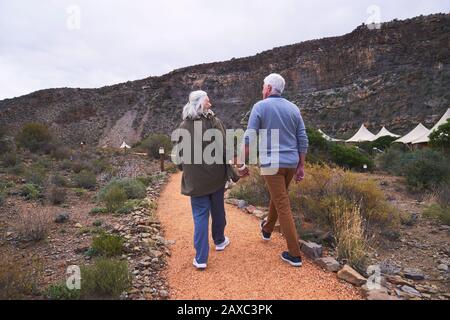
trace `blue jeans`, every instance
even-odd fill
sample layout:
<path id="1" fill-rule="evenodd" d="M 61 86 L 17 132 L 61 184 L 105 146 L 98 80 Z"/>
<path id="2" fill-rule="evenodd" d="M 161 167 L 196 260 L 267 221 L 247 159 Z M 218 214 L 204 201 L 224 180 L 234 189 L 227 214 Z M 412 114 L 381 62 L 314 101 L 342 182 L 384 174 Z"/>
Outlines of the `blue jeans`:
<path id="1" fill-rule="evenodd" d="M 225 231 L 226 221 L 224 203 L 224 194 L 225 190 L 224 188 L 210 195 L 199 197 L 191 197 L 191 203 L 195 228 L 194 235 L 194 244 L 196 251 L 196 261 L 200 264 L 206 264 L 209 256 L 209 219 L 210 213 L 212 220 L 212 237 L 216 245 L 222 244 L 225 240 L 224 229 Z"/>

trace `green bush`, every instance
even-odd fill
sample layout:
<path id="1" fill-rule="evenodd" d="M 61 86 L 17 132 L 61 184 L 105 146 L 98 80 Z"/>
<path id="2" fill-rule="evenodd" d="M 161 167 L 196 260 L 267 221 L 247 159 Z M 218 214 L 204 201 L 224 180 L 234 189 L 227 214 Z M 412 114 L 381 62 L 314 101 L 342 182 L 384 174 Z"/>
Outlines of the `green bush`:
<path id="1" fill-rule="evenodd" d="M 435 131 L 430 135 L 430 145 L 434 148 L 448 152 L 449 150 L 450 152 L 450 119 L 448 119 L 446 123 L 442 125 Z"/>
<path id="2" fill-rule="evenodd" d="M 391 146 L 393 142 L 397 140 L 398 138 L 393 137 L 389 136 L 385 136 L 385 137 L 378 138 L 377 140 L 370 142 L 366 142 L 358 144 L 360 148 L 364 150 L 370 154 L 374 154 L 374 148 L 378 149 L 382 151 L 387 150 Z"/>
<path id="3" fill-rule="evenodd" d="M 67 196 L 66 190 L 62 188 L 54 187 L 50 189 L 48 197 L 49 197 L 49 199 L 53 205 L 59 205 L 63 204 L 66 200 Z"/>
<path id="4" fill-rule="evenodd" d="M 98 258 L 92 266 L 81 266 L 81 273 L 82 280 L 81 285 L 81 297 L 84 299 L 119 299 L 120 295 L 131 287 L 131 276 L 129 273 L 127 263 L 124 261 L 119 261 L 103 258 Z"/>
<path id="5" fill-rule="evenodd" d="M 441 153 L 436 151 L 426 149 L 417 152 L 417 158 L 413 161 L 404 165 L 404 174 L 407 184 L 411 190 L 416 191 L 432 190 L 443 183 L 450 182 L 450 159 L 446 157 Z"/>
<path id="6" fill-rule="evenodd" d="M 50 179 L 51 182 L 54 186 L 59 187 L 66 187 L 68 186 L 68 182 L 65 177 L 62 176 L 58 174 L 54 174 Z"/>
<path id="7" fill-rule="evenodd" d="M 73 172 L 77 174 L 83 171 L 93 171 L 93 169 L 91 163 L 84 161 L 76 161 L 71 163 L 71 168 Z"/>
<path id="8" fill-rule="evenodd" d="M 127 199 L 127 195 L 126 192 L 122 186 L 116 185 L 114 185 L 109 188 L 108 188 L 106 192 L 102 197 L 105 204 L 109 212 L 113 213 L 122 208 L 124 204 Z"/>
<path id="9" fill-rule="evenodd" d="M 96 176 L 93 172 L 87 170 L 83 170 L 79 173 L 74 175 L 73 180 L 75 184 L 76 187 L 85 189 L 89 190 L 93 190 L 95 189 L 97 185 L 97 181 Z"/>
<path id="10" fill-rule="evenodd" d="M 354 147 L 348 147 L 341 145 L 337 144 L 333 144 L 330 149 L 330 153 L 332 158 L 332 161 L 338 165 L 348 169 L 353 169 L 359 171 L 363 171 L 366 164 L 368 170 L 372 170 L 374 165 L 373 161 L 367 156 Z"/>
<path id="11" fill-rule="evenodd" d="M 90 212 L 91 215 L 100 215 L 109 213 L 109 210 L 106 208 L 93 208 Z"/>
<path id="12" fill-rule="evenodd" d="M 18 145 L 22 147 L 26 148 L 32 152 L 46 151 L 49 145 L 52 140 L 52 136 L 49 130 L 45 125 L 37 123 L 29 123 L 23 127 L 16 139 Z"/>
<path id="13" fill-rule="evenodd" d="M 120 236 L 116 235 L 112 235 L 104 232 L 102 232 L 93 239 L 92 245 L 92 249 L 98 254 L 105 257 L 115 257 L 121 255 L 123 252 L 124 239 Z"/>
<path id="14" fill-rule="evenodd" d="M 44 295 L 47 299 L 54 300 L 62 300 L 60 301 L 69 300 L 79 300 L 80 298 L 80 290 L 76 289 L 72 290 L 68 288 L 65 282 L 60 282 L 62 283 L 53 284 L 51 285 L 45 290 Z"/>
<path id="15" fill-rule="evenodd" d="M 21 191 L 21 196 L 22 196 L 27 200 L 36 200 L 42 197 L 41 191 L 39 187 L 33 184 L 26 184 L 22 186 Z"/>
<path id="16" fill-rule="evenodd" d="M 98 197 L 102 200 L 110 188 L 115 187 L 113 186 L 118 186 L 124 190 L 128 199 L 144 199 L 146 196 L 146 187 L 139 179 L 135 179 L 125 178 L 127 179 L 116 180 L 112 180 L 106 187 L 101 190 Z"/>
<path id="17" fill-rule="evenodd" d="M 45 169 L 38 165 L 34 164 L 26 171 L 25 176 L 27 182 L 38 186 L 43 186 L 45 182 L 46 177 L 46 173 Z"/>
<path id="18" fill-rule="evenodd" d="M 160 147 L 163 147 L 165 150 L 166 157 L 169 156 L 172 150 L 172 143 L 170 137 L 164 134 L 153 134 L 141 142 L 140 147 L 144 149 L 151 158 L 158 159 L 160 158 L 159 151 Z"/>
<path id="19" fill-rule="evenodd" d="M 3 166 L 9 168 L 9 167 L 13 167 L 17 165 L 21 162 L 19 157 L 18 157 L 16 152 L 9 152 L 2 155 L 2 158 L 1 158 Z"/>
<path id="20" fill-rule="evenodd" d="M 444 224 L 450 226 L 450 206 L 442 206 L 439 204 L 433 204 L 424 211 L 424 216 L 428 217 L 429 218 L 436 219 L 440 221 Z"/>

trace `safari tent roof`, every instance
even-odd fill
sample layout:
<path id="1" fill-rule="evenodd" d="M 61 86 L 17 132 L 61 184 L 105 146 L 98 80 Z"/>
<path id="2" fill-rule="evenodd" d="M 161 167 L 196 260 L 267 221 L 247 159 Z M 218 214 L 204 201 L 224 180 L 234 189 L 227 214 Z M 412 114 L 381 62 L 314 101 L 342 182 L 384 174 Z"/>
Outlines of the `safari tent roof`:
<path id="1" fill-rule="evenodd" d="M 389 131 L 384 127 L 383 127 L 379 133 L 374 137 L 372 141 L 374 141 L 382 137 L 389 136 L 396 138 L 400 138 L 400 136 L 392 133 Z"/>
<path id="2" fill-rule="evenodd" d="M 120 148 L 121 149 L 131 149 L 131 147 L 125 142 L 123 142 Z"/>
<path id="3" fill-rule="evenodd" d="M 438 122 L 430 131 L 429 133 L 425 134 L 419 138 L 413 141 L 412 144 L 428 143 L 430 140 L 430 136 L 434 131 L 438 130 L 439 127 L 447 122 L 448 119 L 450 119 L 450 109 L 448 109 L 446 113 L 444 115 Z"/>
<path id="4" fill-rule="evenodd" d="M 363 142 L 372 141 L 372 139 L 376 136 L 368 130 L 365 126 L 364 123 L 359 130 L 353 137 L 346 141 L 347 142 Z"/>
<path id="5" fill-rule="evenodd" d="M 418 126 L 409 133 L 403 137 L 395 141 L 395 143 L 398 143 L 409 144 L 418 139 L 430 133 L 430 130 L 425 127 L 421 122 Z"/>
<path id="6" fill-rule="evenodd" d="M 322 136 L 322 137 L 328 141 L 335 142 L 339 142 L 344 140 L 342 140 L 333 138 L 324 133 L 320 128 L 318 131 Z"/>

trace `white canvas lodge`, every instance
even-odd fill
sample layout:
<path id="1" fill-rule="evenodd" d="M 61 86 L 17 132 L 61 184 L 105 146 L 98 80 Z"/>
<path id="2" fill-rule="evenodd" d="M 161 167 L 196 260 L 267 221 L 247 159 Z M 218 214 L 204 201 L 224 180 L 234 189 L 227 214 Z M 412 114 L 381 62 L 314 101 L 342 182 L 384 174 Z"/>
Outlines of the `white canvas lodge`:
<path id="1" fill-rule="evenodd" d="M 320 128 L 318 131 L 322 136 L 325 140 L 332 142 L 341 142 L 345 140 L 337 139 L 333 138 L 324 133 Z"/>
<path id="2" fill-rule="evenodd" d="M 379 133 L 374 137 L 372 141 L 374 141 L 380 138 L 388 136 L 395 138 L 399 138 L 402 136 L 394 134 L 386 129 L 384 126 Z"/>
<path id="3" fill-rule="evenodd" d="M 364 124 L 363 124 L 357 133 L 351 138 L 346 141 L 348 143 L 368 142 L 373 141 L 375 135 L 368 130 L 365 126 Z"/>
<path id="4" fill-rule="evenodd" d="M 426 135 L 427 137 L 430 133 L 430 130 L 427 128 L 421 123 L 409 133 L 403 137 L 395 141 L 395 143 L 411 144 L 413 141 L 417 140 Z"/>
<path id="5" fill-rule="evenodd" d="M 431 129 L 429 133 L 425 134 L 419 138 L 413 141 L 412 140 L 412 144 L 419 144 L 428 143 L 430 140 L 430 136 L 434 131 L 438 130 L 439 127 L 447 122 L 448 119 L 450 119 L 450 109 L 448 109 L 446 113 L 444 115 L 435 126 Z"/>

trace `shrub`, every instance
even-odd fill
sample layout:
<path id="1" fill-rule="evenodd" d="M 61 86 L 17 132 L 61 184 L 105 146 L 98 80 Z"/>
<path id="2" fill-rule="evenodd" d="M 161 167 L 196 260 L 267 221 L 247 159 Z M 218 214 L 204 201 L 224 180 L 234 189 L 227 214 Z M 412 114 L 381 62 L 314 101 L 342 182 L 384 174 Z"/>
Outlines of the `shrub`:
<path id="1" fill-rule="evenodd" d="M 41 191 L 39 187 L 33 184 L 26 184 L 22 186 L 20 193 L 26 200 L 36 200 L 42 197 Z"/>
<path id="2" fill-rule="evenodd" d="M 430 135 L 430 145 L 434 148 L 445 151 L 450 151 L 450 119 L 448 119 L 446 123 L 442 125 L 435 131 Z"/>
<path id="3" fill-rule="evenodd" d="M 51 285 L 45 290 L 44 295 L 47 299 L 54 300 L 63 300 L 61 301 L 68 300 L 79 300 L 80 298 L 80 290 L 72 290 L 68 288 L 65 282 L 60 282 L 62 283 L 53 284 Z"/>
<path id="4" fill-rule="evenodd" d="M 172 143 L 169 136 L 168 136 L 164 134 L 153 134 L 141 142 L 141 146 L 147 153 L 151 158 L 158 159 L 160 158 L 159 151 L 160 147 L 164 147 L 166 156 L 170 155 L 170 153 L 172 149 Z"/>
<path id="5" fill-rule="evenodd" d="M 131 286 L 131 277 L 129 273 L 127 263 L 124 261 L 119 261 L 103 258 L 98 258 L 92 266 L 85 266 L 81 267 L 81 274 L 82 278 L 81 287 L 81 297 L 84 299 L 118 299 L 123 292 L 128 290 Z"/>
<path id="6" fill-rule="evenodd" d="M 103 196 L 103 200 L 105 204 L 108 211 L 113 213 L 120 209 L 124 204 L 127 199 L 127 195 L 123 187 L 122 187 L 118 185 L 114 185 L 110 188 L 109 188 Z"/>
<path id="7" fill-rule="evenodd" d="M 267 206 L 270 198 L 264 179 L 259 173 L 259 169 L 255 167 L 250 167 L 250 175 L 247 179 L 243 179 L 231 190 L 230 195 L 233 198 L 245 200 L 250 203 L 257 206 Z"/>
<path id="8" fill-rule="evenodd" d="M 39 267 L 36 261 L 34 260 L 27 266 L 21 266 L 19 269 L 17 263 L 12 254 L 7 253 L 3 253 L 0 259 L 0 300 L 15 300 L 23 298 L 26 295 L 30 295 L 35 291 L 36 285 L 35 280 L 38 273 L 39 275 Z"/>
<path id="9" fill-rule="evenodd" d="M 71 154 L 71 152 L 70 148 L 63 146 L 59 145 L 55 145 L 52 149 L 50 153 L 51 157 L 55 159 L 56 160 L 60 160 L 58 161 L 64 160 L 69 158 Z"/>
<path id="10" fill-rule="evenodd" d="M 385 137 L 378 138 L 377 140 L 370 142 L 366 142 L 358 144 L 360 148 L 364 150 L 370 154 L 374 154 L 374 148 L 383 151 L 387 149 L 391 146 L 393 142 L 397 140 L 398 138 L 393 137 L 389 136 L 385 136 Z"/>
<path id="11" fill-rule="evenodd" d="M 330 153 L 332 158 L 332 161 L 338 165 L 348 169 L 354 169 L 359 171 L 363 171 L 366 165 L 368 170 L 372 170 L 374 165 L 372 160 L 357 149 L 353 147 L 347 147 L 342 145 L 336 144 L 331 145 Z"/>
<path id="12" fill-rule="evenodd" d="M 365 269 L 367 246 L 365 236 L 363 220 L 359 206 L 355 203 L 350 202 L 343 198 L 336 197 L 333 204 L 331 204 L 330 211 L 333 232 L 336 240 L 338 257 L 341 259 L 346 259 L 351 265 L 361 269 Z"/>
<path id="13" fill-rule="evenodd" d="M 115 180 L 111 181 L 107 186 L 100 191 L 99 196 L 100 199 L 104 199 L 104 197 L 107 193 L 112 187 L 117 186 L 121 188 L 125 191 L 127 199 L 144 199 L 146 196 L 146 186 L 142 182 L 136 179 L 125 178 L 127 179 Z"/>
<path id="14" fill-rule="evenodd" d="M 24 126 L 21 131 L 17 137 L 17 143 L 22 147 L 26 148 L 32 152 L 44 151 L 52 140 L 52 136 L 49 130 L 45 125 L 37 123 L 31 123 Z"/>
<path id="15" fill-rule="evenodd" d="M 112 170 L 112 168 L 111 166 L 106 160 L 102 159 L 97 159 L 93 161 L 91 165 L 94 172 L 94 173 L 99 174 L 108 171 Z"/>
<path id="16" fill-rule="evenodd" d="M 93 172 L 86 170 L 84 170 L 79 173 L 74 175 L 73 179 L 76 187 L 81 188 L 87 189 L 88 190 L 92 190 L 96 188 L 97 182 L 96 176 Z"/>
<path id="17" fill-rule="evenodd" d="M 442 206 L 439 204 L 434 204 L 430 206 L 424 211 L 424 216 L 428 217 L 429 218 L 436 219 L 442 222 L 442 223 L 450 226 L 450 206 Z"/>
<path id="18" fill-rule="evenodd" d="M 26 171 L 25 176 L 27 182 L 38 186 L 42 186 L 44 183 L 46 178 L 46 174 L 45 169 L 38 165 L 33 165 L 30 169 Z"/>
<path id="19" fill-rule="evenodd" d="M 18 233 L 21 240 L 26 242 L 33 241 L 39 241 L 45 239 L 48 233 L 51 220 L 48 215 L 46 211 L 39 210 L 41 211 L 31 211 L 23 212 L 19 215 L 18 228 Z"/>
<path id="20" fill-rule="evenodd" d="M 91 215 L 97 215 L 106 214 L 110 211 L 106 208 L 93 208 L 90 212 Z"/>
<path id="21" fill-rule="evenodd" d="M 407 185 L 414 191 L 418 191 L 431 190 L 443 183 L 450 182 L 450 159 L 445 157 L 442 153 L 431 150 L 424 150 L 419 152 L 417 157 L 417 159 L 404 166 L 404 174 L 406 178 Z"/>
<path id="22" fill-rule="evenodd" d="M 16 152 L 7 152 L 9 153 L 5 153 L 2 157 L 2 162 L 3 166 L 9 168 L 9 167 L 13 167 L 19 164 L 20 162 L 20 160 Z"/>
<path id="23" fill-rule="evenodd" d="M 62 188 L 54 187 L 55 188 L 51 188 L 49 194 L 49 199 L 53 205 L 60 205 L 64 203 L 66 200 L 67 195 L 66 190 Z"/>
<path id="24" fill-rule="evenodd" d="M 124 241 L 122 237 L 117 235 L 113 235 L 103 232 L 102 232 L 93 239 L 92 245 L 92 249 L 98 254 L 105 257 L 113 257 L 121 255 L 123 253 L 123 249 Z"/>
<path id="25" fill-rule="evenodd" d="M 51 182 L 54 186 L 59 187 L 67 187 L 68 185 L 68 183 L 66 179 L 62 176 L 58 174 L 54 174 L 50 179 Z"/>
<path id="26" fill-rule="evenodd" d="M 2 190 L 0 190 L 0 207 L 5 203 L 6 197 L 6 193 Z"/>
<path id="27" fill-rule="evenodd" d="M 89 163 L 85 161 L 76 161 L 72 163 L 71 164 L 71 168 L 73 172 L 77 174 L 83 171 L 93 171 L 92 165 Z"/>

